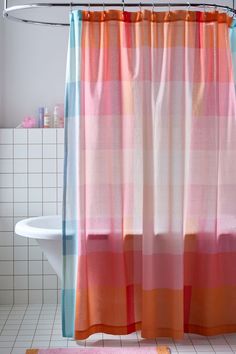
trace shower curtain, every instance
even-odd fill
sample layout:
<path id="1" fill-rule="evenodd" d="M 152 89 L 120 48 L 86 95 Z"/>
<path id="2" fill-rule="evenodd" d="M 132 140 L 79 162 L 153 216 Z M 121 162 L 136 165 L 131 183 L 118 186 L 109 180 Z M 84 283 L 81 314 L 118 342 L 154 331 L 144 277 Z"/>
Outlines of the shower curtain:
<path id="1" fill-rule="evenodd" d="M 96 332 L 124 334 L 139 330 L 144 338 L 166 337 L 181 338 L 185 331 L 208 335 L 236 331 L 236 106 L 233 70 L 236 37 L 233 20 L 224 13 L 179 11 L 165 13 L 148 11 L 130 13 L 116 10 L 102 12 L 73 11 L 71 18 L 66 93 L 65 161 L 63 227 L 63 284 L 62 299 L 64 336 L 83 339 Z"/>

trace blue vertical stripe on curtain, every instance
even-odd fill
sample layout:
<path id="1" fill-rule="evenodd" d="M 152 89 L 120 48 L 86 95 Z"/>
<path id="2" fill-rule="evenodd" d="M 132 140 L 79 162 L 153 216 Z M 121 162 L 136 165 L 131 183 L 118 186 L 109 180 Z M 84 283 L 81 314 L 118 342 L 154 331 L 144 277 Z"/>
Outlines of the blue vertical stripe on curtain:
<path id="1" fill-rule="evenodd" d="M 80 66 L 80 46 L 82 22 L 80 21 L 81 13 L 78 11 L 72 13 L 70 17 L 70 29 L 69 44 L 67 62 L 66 87 L 65 110 L 65 149 L 64 172 L 63 218 L 63 273 L 62 296 L 62 320 L 63 336 L 68 337 L 74 337 L 75 310 L 77 262 L 78 234 L 78 194 L 76 189 L 78 178 L 78 167 L 79 152 L 75 147 L 78 143 L 77 129 L 75 129 L 80 123 L 79 117 L 76 116 L 76 112 L 79 112 L 80 96 L 80 74 L 79 70 Z"/>

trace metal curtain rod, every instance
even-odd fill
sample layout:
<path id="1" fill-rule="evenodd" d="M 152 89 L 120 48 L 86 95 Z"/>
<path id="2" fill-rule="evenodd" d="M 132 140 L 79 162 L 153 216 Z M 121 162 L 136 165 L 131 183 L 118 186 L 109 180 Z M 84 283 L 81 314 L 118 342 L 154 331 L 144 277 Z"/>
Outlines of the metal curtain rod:
<path id="1" fill-rule="evenodd" d="M 98 3 L 90 2 L 76 2 L 54 3 L 38 3 L 26 4 L 14 6 L 8 6 L 8 0 L 4 0 L 4 5 L 3 16 L 8 19 L 14 21 L 21 22 L 29 24 L 48 25 L 55 26 L 69 26 L 69 23 L 65 23 L 40 21 L 24 19 L 16 16 L 14 14 L 15 11 L 23 11 L 28 9 L 51 8 L 59 8 L 66 7 L 71 10 L 76 7 L 80 8 L 86 7 L 90 10 L 90 7 L 101 7 L 105 8 L 112 7 L 122 7 L 124 12 L 124 8 L 133 7 L 145 7 L 158 8 L 168 7 L 169 9 L 174 7 L 201 8 L 205 10 L 208 9 L 218 9 L 222 11 L 225 11 L 233 17 L 236 18 L 236 10 L 234 7 L 234 0 L 233 1 L 232 7 L 224 5 L 219 4 L 195 3 L 186 2 L 164 3 L 155 2 L 155 0 L 152 2 L 141 2 L 125 3 L 125 1 L 119 2 L 112 2 L 106 3 L 102 2 Z"/>

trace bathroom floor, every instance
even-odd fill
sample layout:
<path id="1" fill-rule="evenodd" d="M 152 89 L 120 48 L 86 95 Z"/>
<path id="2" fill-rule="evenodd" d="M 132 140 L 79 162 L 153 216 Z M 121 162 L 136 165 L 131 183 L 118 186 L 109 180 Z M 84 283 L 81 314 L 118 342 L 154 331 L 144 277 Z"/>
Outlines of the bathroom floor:
<path id="1" fill-rule="evenodd" d="M 174 341 L 166 339 L 149 340 L 145 340 L 140 337 L 139 332 L 124 336 L 115 336 L 104 334 L 95 334 L 85 341 L 75 341 L 66 339 L 61 336 L 61 320 L 60 305 L 16 305 L 14 306 L 0 306 L 0 354 L 25 354 L 25 350 L 30 348 L 81 347 L 102 346 L 106 347 L 145 346 L 152 346 L 158 344 L 165 344 L 169 346 L 173 353 L 183 353 L 185 354 L 198 353 L 204 354 L 213 353 L 223 354 L 228 353 L 236 353 L 236 333 L 222 336 L 208 337 L 204 337 L 192 334 L 186 335 L 185 339 L 181 341 Z"/>

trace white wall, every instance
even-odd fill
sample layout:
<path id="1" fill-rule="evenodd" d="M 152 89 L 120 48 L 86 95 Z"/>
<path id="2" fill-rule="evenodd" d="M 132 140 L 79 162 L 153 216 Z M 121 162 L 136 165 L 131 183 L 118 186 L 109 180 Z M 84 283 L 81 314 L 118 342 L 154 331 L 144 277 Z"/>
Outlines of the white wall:
<path id="1" fill-rule="evenodd" d="M 59 28 L 27 25 L 4 20 L 0 16 L 0 127 L 16 127 L 25 115 L 30 114 L 35 114 L 38 106 L 43 105 L 47 105 L 51 107 L 56 103 L 63 102 L 64 98 L 64 89 L 68 32 L 68 28 Z M 221 0 L 217 3 L 225 3 L 232 6 L 232 0 Z M 0 12 L 3 5 L 3 0 L 0 0 Z M 28 2 L 16 0 L 18 4 Z M 45 16 L 49 12 L 45 10 Z M 200 0 L 191 0 L 197 2 Z M 167 4 L 168 0 L 164 0 Z M 8 0 L 11 2 L 15 0 Z"/>
<path id="2" fill-rule="evenodd" d="M 62 28 L 50 27 L 27 25 L 6 20 L 1 18 L 0 21 L 0 28 L 1 34 L 4 38 L 4 43 L 0 42 L 0 48 L 1 58 L 5 63 L 0 62 L 0 76 L 3 86 L 3 90 L 0 95 L 4 103 L 0 102 L 0 127 L 16 127 L 25 115 L 31 114 L 35 114 L 38 106 L 42 105 L 46 105 L 52 108 L 54 104 L 63 102 L 64 98 L 64 89 L 68 34 L 68 28 Z M 3 26 L 4 32 L 2 30 Z"/>

